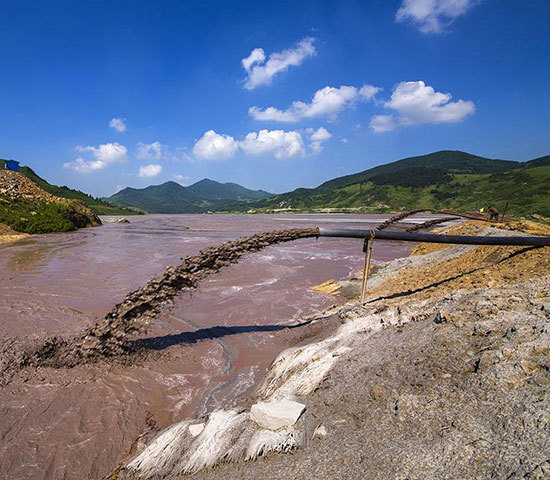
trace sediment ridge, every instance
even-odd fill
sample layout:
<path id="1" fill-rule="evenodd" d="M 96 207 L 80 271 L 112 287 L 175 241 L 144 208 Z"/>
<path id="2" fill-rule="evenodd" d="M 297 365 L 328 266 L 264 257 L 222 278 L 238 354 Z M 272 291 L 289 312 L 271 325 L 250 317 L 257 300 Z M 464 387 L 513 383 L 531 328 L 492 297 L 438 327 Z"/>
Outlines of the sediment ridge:
<path id="1" fill-rule="evenodd" d="M 26 353 L 20 361 L 20 366 L 72 367 L 78 364 L 103 358 L 129 354 L 135 347 L 127 342 L 132 335 L 144 331 L 162 306 L 167 306 L 181 291 L 195 289 L 202 280 L 226 266 L 236 263 L 244 255 L 258 251 L 268 246 L 298 239 L 318 236 L 318 228 L 277 230 L 239 238 L 221 245 L 203 250 L 197 255 L 184 258 L 180 266 L 169 266 L 161 277 L 152 279 L 143 287 L 127 295 L 125 299 L 114 307 L 101 321 L 85 330 L 82 334 L 72 339 L 64 339 L 57 337 L 50 338 L 32 352 Z"/>
<path id="2" fill-rule="evenodd" d="M 129 346 L 128 339 L 132 334 L 143 332 L 162 306 L 167 304 L 182 291 L 196 288 L 200 281 L 224 267 L 237 262 L 244 255 L 258 251 L 270 245 L 311 237 L 316 237 L 320 234 L 318 228 L 302 228 L 270 231 L 244 237 L 201 251 L 198 255 L 185 258 L 179 266 L 169 266 L 161 277 L 152 279 L 147 285 L 127 295 L 123 302 L 118 304 L 99 322 L 85 330 L 80 337 L 68 340 L 57 337 L 47 339 L 41 346 L 31 353 L 25 354 L 21 362 L 22 366 L 37 366 L 70 367 L 83 362 L 96 360 L 102 357 L 110 357 L 127 354 L 136 346 Z M 405 218 L 426 210 L 415 210 L 395 215 L 376 228 L 383 230 Z"/>

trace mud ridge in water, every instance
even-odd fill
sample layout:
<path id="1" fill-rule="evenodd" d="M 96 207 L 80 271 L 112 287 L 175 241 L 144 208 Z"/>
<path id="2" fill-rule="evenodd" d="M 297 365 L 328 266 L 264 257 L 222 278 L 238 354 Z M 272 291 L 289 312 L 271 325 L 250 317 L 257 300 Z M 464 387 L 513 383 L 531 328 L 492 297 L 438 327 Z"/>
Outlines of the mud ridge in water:
<path id="1" fill-rule="evenodd" d="M 152 279 L 143 287 L 127 295 L 125 299 L 114 307 L 103 319 L 74 338 L 67 340 L 57 337 L 49 338 L 33 351 L 25 354 L 19 363 L 20 367 L 31 366 L 72 367 L 82 363 L 93 361 L 101 358 L 127 354 L 131 351 L 128 341 L 130 335 L 143 332 L 152 321 L 161 308 L 173 300 L 181 291 L 195 289 L 201 280 L 227 266 L 238 262 L 241 257 L 249 253 L 256 252 L 268 246 L 298 239 L 319 236 L 319 230 L 315 228 L 276 230 L 239 238 L 221 245 L 203 250 L 197 255 L 184 258 L 180 266 L 169 266 L 161 277 Z"/>
<path id="2" fill-rule="evenodd" d="M 397 223 L 401 220 L 418 213 L 430 212 L 430 210 L 422 209 L 413 210 L 401 213 L 394 216 L 377 226 L 375 230 L 380 231 L 385 229 L 392 225 Z"/>
<path id="3" fill-rule="evenodd" d="M 429 220 L 420 224 L 413 225 L 413 226 L 406 229 L 406 232 L 415 232 L 417 231 L 426 229 L 439 224 L 452 221 L 456 219 L 456 217 L 443 217 L 445 218 L 441 218 Z"/>

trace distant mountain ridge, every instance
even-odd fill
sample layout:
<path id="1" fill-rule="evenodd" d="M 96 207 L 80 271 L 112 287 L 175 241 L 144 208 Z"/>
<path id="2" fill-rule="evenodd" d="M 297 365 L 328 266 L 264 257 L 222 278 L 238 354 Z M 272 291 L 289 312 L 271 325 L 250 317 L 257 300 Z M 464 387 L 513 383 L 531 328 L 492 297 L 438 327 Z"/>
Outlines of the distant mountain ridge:
<path id="1" fill-rule="evenodd" d="M 206 178 L 190 186 L 186 187 L 172 181 L 166 182 L 160 185 L 151 186 L 141 189 L 137 189 L 128 187 L 105 199 L 110 203 L 124 207 L 133 207 L 149 213 L 164 213 L 168 214 L 191 213 L 202 213 L 222 208 L 228 204 L 245 204 L 269 198 L 274 195 L 262 190 L 251 190 L 235 183 L 222 183 Z"/>
<path id="2" fill-rule="evenodd" d="M 501 209 L 510 201 L 509 213 L 525 215 L 536 213 L 550 217 L 550 155 L 524 162 L 490 159 L 459 151 L 444 150 L 425 155 L 407 158 L 327 181 L 315 188 L 301 188 L 250 204 L 237 204 L 224 207 L 224 211 L 282 212 L 287 211 L 303 212 L 327 209 L 346 211 L 379 212 L 392 210 L 424 208 L 428 209 L 449 208 L 464 210 L 474 210 L 491 205 Z"/>

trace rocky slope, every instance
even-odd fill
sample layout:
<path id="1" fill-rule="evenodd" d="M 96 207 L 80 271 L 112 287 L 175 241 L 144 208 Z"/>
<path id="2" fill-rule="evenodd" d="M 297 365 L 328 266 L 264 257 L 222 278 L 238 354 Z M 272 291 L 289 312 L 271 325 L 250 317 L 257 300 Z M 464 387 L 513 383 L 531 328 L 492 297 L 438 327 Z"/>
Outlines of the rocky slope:
<path id="1" fill-rule="evenodd" d="M 21 174 L 8 170 L 0 170 L 0 223 L 15 231 L 23 233 L 46 233 L 60 231 L 68 231 L 89 226 L 96 226 L 101 224 L 99 218 L 81 202 L 62 198 L 52 195 Z"/>
<path id="2" fill-rule="evenodd" d="M 137 453 L 115 474 L 120 478 L 181 478 L 189 473 L 203 479 L 236 478 L 304 479 L 325 478 L 422 479 L 474 478 L 547 479 L 550 471 L 548 430 L 550 422 L 547 409 L 550 380 L 550 337 L 548 326 L 550 307 L 550 256 L 547 248 L 453 246 L 424 253 L 379 266 L 369 282 L 369 299 L 363 307 L 354 301 L 309 320 L 326 331 L 325 338 L 305 341 L 279 355 L 252 398 L 240 409 L 218 410 L 203 418 L 186 420 L 157 433 L 148 431 L 136 444 Z M 306 406 L 306 412 L 281 428 L 266 428 L 254 413 L 257 402 L 277 403 L 291 400 Z M 476 230 L 479 235 L 506 234 L 488 226 L 468 221 L 462 228 Z M 357 290 L 358 280 L 345 285 L 348 291 Z M 268 457 L 252 463 L 241 462 L 264 456 Z M 274 453 L 293 451 L 292 457 Z"/>

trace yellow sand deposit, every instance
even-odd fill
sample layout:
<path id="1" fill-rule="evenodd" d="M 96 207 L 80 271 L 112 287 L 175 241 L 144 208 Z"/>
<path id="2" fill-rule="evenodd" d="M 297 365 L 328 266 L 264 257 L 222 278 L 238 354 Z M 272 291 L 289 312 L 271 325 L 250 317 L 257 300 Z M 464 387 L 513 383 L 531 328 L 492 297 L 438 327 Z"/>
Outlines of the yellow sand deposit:
<path id="1" fill-rule="evenodd" d="M 0 245 L 3 244 L 10 243 L 23 238 L 26 238 L 30 234 L 20 233 L 15 231 L 9 227 L 5 225 L 0 223 Z"/>
<path id="2" fill-rule="evenodd" d="M 327 281 L 322 283 L 322 284 L 311 287 L 312 290 L 323 293 L 328 294 L 337 294 L 341 288 L 342 287 L 339 283 L 334 280 L 329 280 Z"/>
<path id="3" fill-rule="evenodd" d="M 535 248 L 531 247 L 479 246 L 457 257 L 451 258 L 442 262 L 425 264 L 420 266 L 403 268 L 388 280 L 369 293 L 369 298 L 402 296 L 409 294 L 415 294 L 423 297 L 435 294 L 442 295 L 457 289 L 471 289 L 488 286 L 497 289 L 502 285 L 522 282 L 534 277 L 550 274 L 550 248 L 546 247 Z"/>

